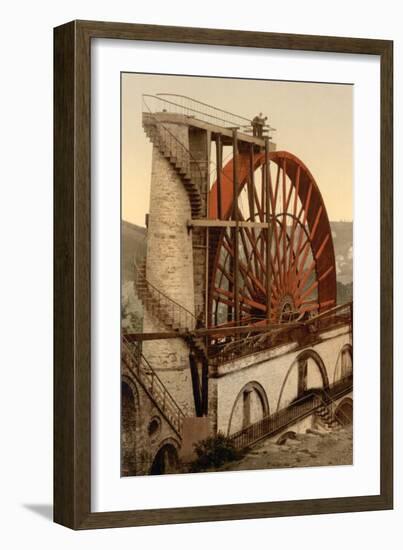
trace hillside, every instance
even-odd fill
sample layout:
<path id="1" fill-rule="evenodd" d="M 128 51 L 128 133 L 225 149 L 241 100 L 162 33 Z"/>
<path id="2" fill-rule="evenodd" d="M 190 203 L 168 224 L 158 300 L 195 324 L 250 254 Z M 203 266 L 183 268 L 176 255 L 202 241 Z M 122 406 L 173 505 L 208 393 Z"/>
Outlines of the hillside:
<path id="1" fill-rule="evenodd" d="M 133 264 L 135 260 L 140 261 L 145 256 L 146 250 L 146 228 L 130 223 L 126 221 L 122 221 L 122 278 L 123 282 L 128 281 L 133 281 L 134 277 Z"/>
<path id="2" fill-rule="evenodd" d="M 337 280 L 343 284 L 350 284 L 353 280 L 353 222 L 330 222 L 331 226 L 336 258 Z"/>
<path id="3" fill-rule="evenodd" d="M 122 304 L 123 328 L 129 331 L 141 328 L 142 306 L 135 293 L 133 284 L 134 276 L 134 262 L 139 263 L 146 253 L 147 232 L 146 228 L 128 222 L 123 220 L 122 225 Z M 343 303 L 352 299 L 353 285 L 353 224 L 349 222 L 331 222 L 331 226 L 336 258 L 337 282 L 337 303 Z"/>
<path id="4" fill-rule="evenodd" d="M 142 319 L 143 315 L 141 302 L 138 298 L 134 290 L 134 262 L 139 263 L 146 253 L 146 228 L 135 225 L 122 220 L 122 232 L 121 236 L 122 258 L 122 330 L 128 333 L 142 331 Z"/>
<path id="5" fill-rule="evenodd" d="M 337 279 L 340 283 L 345 284 L 351 283 L 353 279 L 353 263 L 352 259 L 353 249 L 353 224 L 350 222 L 331 222 L 331 226 L 336 258 L 337 274 Z M 145 255 L 146 249 L 146 228 L 123 221 L 122 226 L 122 281 L 133 280 L 133 261 L 135 258 L 140 259 Z"/>

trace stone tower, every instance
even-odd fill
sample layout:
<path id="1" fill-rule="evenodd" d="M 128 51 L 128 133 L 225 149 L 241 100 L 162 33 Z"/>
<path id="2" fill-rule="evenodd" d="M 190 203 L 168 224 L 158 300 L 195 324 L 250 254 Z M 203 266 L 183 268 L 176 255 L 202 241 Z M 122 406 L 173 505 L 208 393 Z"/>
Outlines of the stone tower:
<path id="1" fill-rule="evenodd" d="M 200 147 L 200 140 L 190 130 L 185 116 L 157 113 L 143 118 L 144 127 L 153 144 L 150 207 L 148 222 L 147 255 L 144 275 L 151 300 L 145 304 L 143 328 L 144 332 L 164 332 L 179 329 L 195 329 L 197 315 L 202 310 L 205 295 L 203 262 L 205 257 L 202 245 L 194 247 L 194 241 L 203 242 L 203 235 L 189 229 L 189 223 L 193 215 L 202 216 L 204 201 L 200 187 L 206 186 L 207 169 L 202 179 L 200 167 L 203 163 L 195 162 L 193 155 L 204 156 L 204 166 L 207 168 L 207 136 L 205 131 L 204 147 Z M 191 375 L 189 367 L 189 346 L 183 338 L 143 342 L 143 354 L 161 379 L 163 383 L 187 416 L 195 416 Z M 205 178 L 205 185 L 200 180 Z"/>

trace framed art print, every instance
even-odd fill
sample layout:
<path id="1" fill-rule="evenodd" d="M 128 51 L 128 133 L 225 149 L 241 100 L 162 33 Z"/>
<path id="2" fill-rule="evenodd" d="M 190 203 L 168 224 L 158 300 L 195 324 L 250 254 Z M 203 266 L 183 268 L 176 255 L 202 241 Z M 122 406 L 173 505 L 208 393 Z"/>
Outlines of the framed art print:
<path id="1" fill-rule="evenodd" d="M 392 292 L 392 43 L 388 41 L 77 21 L 55 28 L 55 506 L 55 522 L 77 529 L 387 509 L 392 507 Z"/>

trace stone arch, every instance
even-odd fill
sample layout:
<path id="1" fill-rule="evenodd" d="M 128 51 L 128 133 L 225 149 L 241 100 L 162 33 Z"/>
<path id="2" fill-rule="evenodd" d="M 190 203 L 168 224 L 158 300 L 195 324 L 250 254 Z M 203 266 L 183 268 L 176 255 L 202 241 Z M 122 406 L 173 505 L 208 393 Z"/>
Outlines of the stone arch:
<path id="1" fill-rule="evenodd" d="M 340 378 L 342 379 L 347 378 L 353 374 L 353 347 L 349 344 L 345 344 L 341 349 L 340 354 L 341 352 L 340 369 Z"/>
<path id="2" fill-rule="evenodd" d="M 152 462 L 150 470 L 150 475 L 159 475 L 177 473 L 179 469 L 179 458 L 178 456 L 179 444 L 174 438 L 167 438 L 161 442 Z"/>
<path id="3" fill-rule="evenodd" d="M 352 345 L 348 343 L 343 345 L 339 352 L 336 362 L 336 365 L 334 370 L 333 381 L 335 382 L 352 376 L 353 372 L 353 350 Z"/>
<path id="4" fill-rule="evenodd" d="M 335 419 L 342 425 L 347 425 L 352 424 L 353 420 L 353 401 L 350 397 L 346 397 L 338 404 L 335 410 L 334 415 Z"/>
<path id="5" fill-rule="evenodd" d="M 269 404 L 266 392 L 261 384 L 256 381 L 250 381 L 242 387 L 235 400 L 232 408 L 228 426 L 228 435 L 237 431 L 259 420 L 270 413 Z"/>
<path id="6" fill-rule="evenodd" d="M 277 403 L 277 411 L 283 408 L 300 398 L 310 390 L 323 388 L 326 391 L 329 387 L 329 380 L 326 367 L 320 355 L 313 349 L 303 350 L 294 360 L 287 371 L 281 386 Z M 316 383 L 309 379 L 309 365 L 308 361 L 312 361 L 315 366 L 318 370 Z M 287 383 L 291 381 L 292 375 L 296 379 L 288 394 L 286 394 Z M 317 385 L 319 377 L 320 386 Z"/>
<path id="7" fill-rule="evenodd" d="M 137 471 L 137 450 L 139 423 L 139 395 L 138 390 L 134 382 L 128 376 L 122 376 L 121 381 L 121 472 L 121 476 L 128 476 L 136 475 Z"/>

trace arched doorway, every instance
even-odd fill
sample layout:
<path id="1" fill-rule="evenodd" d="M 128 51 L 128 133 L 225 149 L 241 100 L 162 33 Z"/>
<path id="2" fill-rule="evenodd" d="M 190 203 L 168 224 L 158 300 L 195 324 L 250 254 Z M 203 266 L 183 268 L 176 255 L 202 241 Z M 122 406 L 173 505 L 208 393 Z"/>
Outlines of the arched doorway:
<path id="1" fill-rule="evenodd" d="M 350 345 L 345 345 L 341 351 L 341 379 L 349 378 L 353 372 L 353 368 L 352 349 Z"/>
<path id="2" fill-rule="evenodd" d="M 137 471 L 136 458 L 136 439 L 137 417 L 136 397 L 131 385 L 125 381 L 122 381 L 121 388 L 121 467 L 121 476 L 129 476 L 136 475 Z"/>
<path id="3" fill-rule="evenodd" d="M 353 423 L 353 401 L 349 398 L 345 398 L 340 402 L 335 411 L 334 416 L 339 423 L 344 426 L 349 425 Z"/>
<path id="4" fill-rule="evenodd" d="M 260 420 L 269 414 L 269 405 L 266 393 L 263 387 L 257 382 L 251 381 L 242 388 L 235 401 L 230 417 L 228 431 L 228 436 Z"/>
<path id="5" fill-rule="evenodd" d="M 161 446 L 156 455 L 152 464 L 150 471 L 150 475 L 157 475 L 177 473 L 179 468 L 179 463 L 177 450 L 175 446 L 171 443 L 166 443 Z"/>
<path id="6" fill-rule="evenodd" d="M 345 344 L 341 349 L 337 357 L 333 378 L 335 383 L 341 381 L 345 380 L 353 376 L 353 352 L 351 344 Z"/>
<path id="7" fill-rule="evenodd" d="M 277 404 L 277 410 L 281 410 L 307 395 L 323 389 L 328 389 L 329 385 L 329 381 L 327 371 L 324 363 L 322 359 L 316 351 L 311 349 L 304 351 L 297 356 L 289 368 L 282 383 Z"/>
<path id="8" fill-rule="evenodd" d="M 299 386 L 298 393 L 301 396 L 316 389 L 326 389 L 329 385 L 328 375 L 323 361 L 317 352 L 313 350 L 307 350 L 298 356 L 299 378 L 298 382 Z"/>

